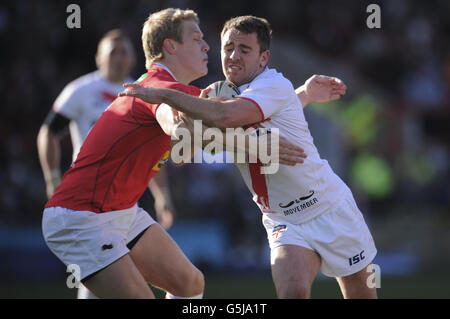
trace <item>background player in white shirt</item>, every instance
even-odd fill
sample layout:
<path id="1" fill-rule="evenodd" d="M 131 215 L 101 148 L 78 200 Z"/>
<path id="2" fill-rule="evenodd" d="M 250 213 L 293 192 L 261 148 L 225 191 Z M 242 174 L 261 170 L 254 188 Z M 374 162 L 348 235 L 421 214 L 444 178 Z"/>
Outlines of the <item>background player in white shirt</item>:
<path id="1" fill-rule="evenodd" d="M 304 149 L 308 156 L 303 165 L 289 166 L 280 165 L 279 171 L 272 175 L 261 175 L 260 164 L 237 164 L 263 215 L 263 223 L 267 231 L 271 252 L 272 274 L 278 296 L 282 298 L 309 298 L 312 284 L 320 268 L 325 275 L 336 277 L 345 298 L 376 298 L 376 289 L 367 285 L 367 280 L 370 274 L 367 270 L 376 254 L 376 250 L 372 237 L 348 187 L 332 170 L 326 161 L 321 159 L 314 144 L 305 120 L 302 107 L 311 102 L 337 98 L 346 91 L 340 80 L 332 79 L 329 84 L 332 88 L 324 99 L 321 93 L 314 97 L 321 85 L 311 85 L 311 81 L 318 81 L 320 77 L 312 78 L 295 92 L 291 83 L 275 70 L 267 68 L 271 31 L 270 27 L 266 20 L 250 16 L 232 18 L 226 23 L 222 32 L 222 64 L 225 77 L 240 88 L 241 94 L 236 99 L 225 101 L 200 99 L 169 90 L 162 90 L 129 85 L 127 90 L 120 94 L 138 97 L 150 103 L 164 102 L 193 118 L 202 120 L 211 127 L 227 128 L 255 124 L 269 128 L 278 128 L 281 134 Z"/>
<path id="2" fill-rule="evenodd" d="M 52 108 L 40 129 L 37 140 L 39 156 L 46 184 L 46 190 L 48 198 L 52 196 L 56 188 L 61 182 L 61 170 L 60 166 L 61 154 L 60 139 L 69 127 L 73 150 L 73 162 L 75 160 L 82 144 L 90 130 L 105 110 L 123 89 L 122 83 L 132 81 L 129 74 L 135 62 L 135 53 L 131 40 L 120 29 L 115 29 L 106 33 L 99 42 L 96 57 L 97 70 L 80 77 L 67 85 L 57 98 Z M 160 171 L 151 181 L 149 187 L 155 200 L 155 210 L 160 224 L 166 228 L 170 227 L 173 221 L 173 211 L 166 180 L 165 168 Z M 93 298 L 83 286 L 78 290 L 78 298 Z"/>

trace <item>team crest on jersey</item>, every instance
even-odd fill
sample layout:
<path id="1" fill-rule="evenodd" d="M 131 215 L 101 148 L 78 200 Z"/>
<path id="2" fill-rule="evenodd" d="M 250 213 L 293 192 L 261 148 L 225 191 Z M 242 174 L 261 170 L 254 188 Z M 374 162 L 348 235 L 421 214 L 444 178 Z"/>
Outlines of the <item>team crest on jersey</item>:
<path id="1" fill-rule="evenodd" d="M 280 237 L 283 232 L 287 230 L 287 226 L 285 225 L 278 225 L 274 227 L 272 233 L 272 237 L 276 238 L 276 239 Z"/>
<path id="2" fill-rule="evenodd" d="M 152 168 L 152 170 L 159 171 L 163 165 L 167 162 L 169 157 L 170 151 L 167 151 L 162 157 L 158 163 Z"/>

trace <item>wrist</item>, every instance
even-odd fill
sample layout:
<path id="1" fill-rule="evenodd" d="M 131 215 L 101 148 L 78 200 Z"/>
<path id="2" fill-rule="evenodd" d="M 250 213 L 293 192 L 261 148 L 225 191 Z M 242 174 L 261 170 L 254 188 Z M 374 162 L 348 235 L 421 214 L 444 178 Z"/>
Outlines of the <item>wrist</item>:
<path id="1" fill-rule="evenodd" d="M 307 92 L 307 87 L 305 83 L 302 87 L 302 95 L 303 93 L 302 100 L 303 98 L 302 102 L 302 105 L 303 107 L 310 103 L 311 102 L 312 102 Z"/>
<path id="2" fill-rule="evenodd" d="M 297 88 L 295 92 L 300 100 L 302 105 L 302 107 L 304 107 L 311 102 L 307 94 L 306 89 L 306 84 L 303 84 L 303 85 Z"/>

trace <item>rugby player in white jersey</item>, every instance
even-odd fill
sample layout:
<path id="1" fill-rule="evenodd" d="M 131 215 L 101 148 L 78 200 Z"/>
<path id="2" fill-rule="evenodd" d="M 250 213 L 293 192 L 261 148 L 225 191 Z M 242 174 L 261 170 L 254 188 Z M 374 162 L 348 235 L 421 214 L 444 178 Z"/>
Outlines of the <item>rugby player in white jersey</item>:
<path id="1" fill-rule="evenodd" d="M 96 57 L 97 70 L 80 77 L 67 85 L 57 98 L 52 108 L 40 129 L 37 141 L 39 156 L 46 184 L 46 190 L 48 198 L 52 196 L 56 188 L 61 182 L 61 172 L 60 163 L 61 155 L 60 139 L 69 127 L 73 150 L 73 160 L 74 162 L 82 144 L 92 127 L 97 121 L 103 112 L 123 89 L 122 84 L 133 80 L 128 75 L 135 62 L 135 52 L 130 39 L 120 29 L 113 29 L 105 34 L 99 42 Z M 155 200 L 155 210 L 160 224 L 166 228 L 171 226 L 173 219 L 172 205 L 166 183 L 165 171 L 161 171 L 150 183 L 149 187 Z M 94 298 L 82 284 L 77 294 L 79 299 Z"/>
<path id="2" fill-rule="evenodd" d="M 267 67 L 270 55 L 271 28 L 266 20 L 251 16 L 245 16 L 232 19 L 225 23 L 221 36 L 222 67 L 227 80 L 238 86 L 241 94 L 234 99 L 225 101 L 201 99 L 171 90 L 142 87 L 130 84 L 125 91 L 119 94 L 140 98 L 149 103 L 165 103 L 195 119 L 200 119 L 209 126 L 221 129 L 253 125 L 257 127 L 278 128 L 281 136 L 302 147 L 308 156 L 303 164 L 294 166 L 280 165 L 277 173 L 263 175 L 260 170 L 261 163 L 236 164 L 262 213 L 263 223 L 266 229 L 271 250 L 272 277 L 279 298 L 309 298 L 312 284 L 320 268 L 323 274 L 337 279 L 344 298 L 376 298 L 376 288 L 368 286 L 367 280 L 371 273 L 367 270 L 376 254 L 376 248 L 371 234 L 349 188 L 332 170 L 327 161 L 321 159 L 313 142 L 302 108 L 312 101 L 319 102 L 335 99 L 345 92 L 345 85 L 338 79 L 318 76 L 314 76 L 295 91 L 291 83 L 280 73 Z"/>

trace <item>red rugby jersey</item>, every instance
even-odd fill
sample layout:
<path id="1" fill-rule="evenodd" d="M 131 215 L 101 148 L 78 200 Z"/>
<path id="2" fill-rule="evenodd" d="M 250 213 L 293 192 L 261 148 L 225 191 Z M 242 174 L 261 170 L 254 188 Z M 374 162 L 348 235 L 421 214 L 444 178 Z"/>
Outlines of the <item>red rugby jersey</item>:
<path id="1" fill-rule="evenodd" d="M 75 161 L 64 175 L 61 184 L 52 197 L 46 204 L 44 208 L 59 206 L 75 210 L 91 211 L 99 213 L 130 208 L 135 204 L 147 187 L 151 178 L 158 172 L 161 166 L 168 158 L 170 150 L 170 137 L 163 132 L 156 119 L 156 112 L 158 105 L 149 104 L 139 99 L 131 97 L 121 97 L 114 100 L 112 104 L 108 107 L 93 127 L 85 140 Z M 196 96 L 200 95 L 201 90 L 196 87 L 182 84 L 178 82 L 165 70 L 159 67 L 153 66 L 138 81 L 140 85 L 174 89 Z"/>

